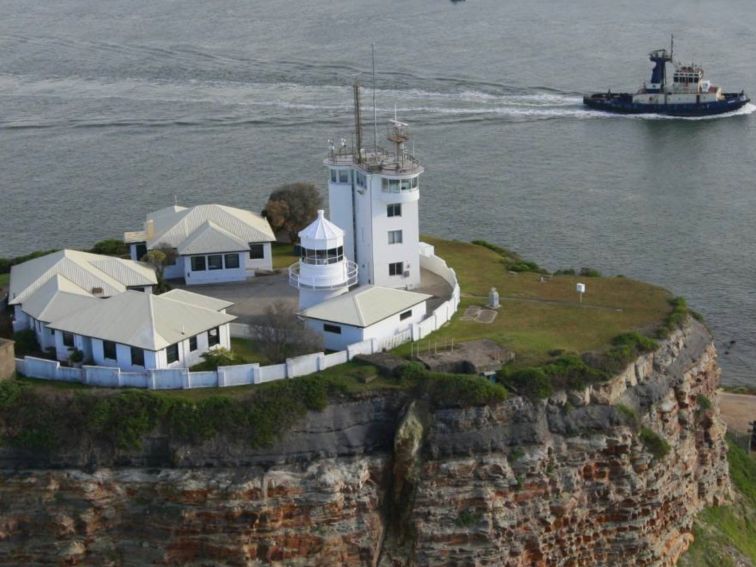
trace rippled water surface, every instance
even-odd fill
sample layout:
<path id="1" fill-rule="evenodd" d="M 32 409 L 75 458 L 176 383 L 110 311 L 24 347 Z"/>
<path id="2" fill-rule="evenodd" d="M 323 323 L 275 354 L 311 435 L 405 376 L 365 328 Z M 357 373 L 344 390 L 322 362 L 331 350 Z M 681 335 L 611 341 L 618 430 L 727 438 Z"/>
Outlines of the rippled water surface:
<path id="1" fill-rule="evenodd" d="M 395 111 L 414 128 L 414 150 L 427 168 L 422 187 L 422 231 L 462 239 L 482 238 L 507 245 L 550 268 L 587 266 L 661 283 L 686 297 L 706 318 L 718 338 L 726 382 L 756 384 L 756 313 L 753 216 L 756 210 L 754 106 L 733 116 L 699 120 L 612 116 L 583 109 L 579 99 L 583 91 L 635 89 L 648 74 L 647 51 L 665 45 L 674 31 L 678 56 L 704 64 L 709 78 L 729 89 L 756 94 L 754 66 L 756 13 L 746 1 L 664 3 L 579 0 L 511 3 L 499 0 L 313 1 L 121 1 L 68 0 L 37 2 L 0 0 L 0 257 L 46 247 L 83 246 L 140 226 L 145 212 L 178 201 L 185 204 L 213 201 L 259 209 L 273 186 L 298 179 L 325 182 L 321 164 L 329 139 L 349 135 L 352 81 L 370 84 L 370 42 L 377 44 L 377 109 L 381 123 Z"/>

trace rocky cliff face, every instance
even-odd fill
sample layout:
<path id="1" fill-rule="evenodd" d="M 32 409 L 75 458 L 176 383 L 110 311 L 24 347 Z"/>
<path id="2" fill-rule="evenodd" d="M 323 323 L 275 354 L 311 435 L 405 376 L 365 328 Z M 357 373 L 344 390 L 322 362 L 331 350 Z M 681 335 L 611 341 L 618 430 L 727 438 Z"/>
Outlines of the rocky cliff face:
<path id="1" fill-rule="evenodd" d="M 5 450 L 0 461 L 0 564 L 141 565 L 626 565 L 673 565 L 690 543 L 692 519 L 702 507 L 729 498 L 726 452 L 716 399 L 719 372 L 711 339 L 700 324 L 693 322 L 603 386 L 535 403 L 516 397 L 494 407 L 436 410 L 389 396 L 329 407 L 326 412 L 312 415 L 276 447 L 261 453 L 216 442 L 200 448 L 169 447 L 157 440 L 145 455 L 96 456 L 109 467 L 81 471 L 91 456 L 59 455 L 41 459 Z"/>

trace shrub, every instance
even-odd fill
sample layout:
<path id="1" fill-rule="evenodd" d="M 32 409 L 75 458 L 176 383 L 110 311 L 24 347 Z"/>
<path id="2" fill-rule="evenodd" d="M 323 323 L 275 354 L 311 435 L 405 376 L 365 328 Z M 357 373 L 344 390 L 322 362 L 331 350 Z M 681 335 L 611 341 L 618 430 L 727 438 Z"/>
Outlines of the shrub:
<path id="1" fill-rule="evenodd" d="M 426 377 L 421 380 L 418 385 L 418 395 L 429 398 L 434 407 L 469 407 L 487 405 L 505 400 L 508 394 L 505 388 L 480 376 L 433 373 L 427 373 Z"/>
<path id="2" fill-rule="evenodd" d="M 699 408 L 704 411 L 708 411 L 708 410 L 712 409 L 712 403 L 707 396 L 702 394 L 698 394 L 696 398 L 697 403 Z"/>
<path id="3" fill-rule="evenodd" d="M 513 390 L 519 394 L 526 396 L 532 399 L 543 399 L 549 397 L 553 392 L 553 386 L 550 378 L 542 368 L 530 368 L 514 371 L 509 371 L 505 368 L 498 375 L 499 381 L 508 388 Z"/>
<path id="4" fill-rule="evenodd" d="M 637 412 L 632 408 L 628 406 L 621 404 L 616 404 L 615 407 L 623 416 L 627 421 L 631 425 L 636 428 L 639 423 L 639 418 Z"/>
<path id="5" fill-rule="evenodd" d="M 239 364 L 239 360 L 235 353 L 230 350 L 223 347 L 219 347 L 209 350 L 201 355 L 204 361 L 204 362 L 197 366 L 202 366 L 201 370 L 215 370 L 220 366 L 227 366 Z"/>
<path id="6" fill-rule="evenodd" d="M 78 363 L 83 361 L 84 359 L 84 354 L 81 350 L 74 348 L 71 352 L 69 356 L 69 361 L 73 363 Z"/>
<path id="7" fill-rule="evenodd" d="M 667 441 L 654 431 L 646 427 L 640 429 L 639 437 L 645 447 L 653 456 L 657 460 L 665 457 L 670 452 L 670 446 Z"/>
<path id="8" fill-rule="evenodd" d="M 657 331 L 657 338 L 667 338 L 673 332 L 678 329 L 682 328 L 690 312 L 686 300 L 682 297 L 676 297 L 668 301 L 672 309 L 663 322 Z"/>
<path id="9" fill-rule="evenodd" d="M 592 268 L 588 267 L 582 267 L 579 272 L 580 277 L 581 276 L 588 277 L 601 277 L 601 272 Z"/>
<path id="10" fill-rule="evenodd" d="M 460 511 L 454 523 L 458 527 L 468 528 L 473 526 L 480 522 L 483 516 L 482 512 L 476 510 L 464 509 L 466 510 Z"/>
<path id="11" fill-rule="evenodd" d="M 122 241 L 117 239 L 105 239 L 107 240 L 98 241 L 90 251 L 91 253 L 105 255 L 122 257 L 129 256 L 129 246 Z"/>
<path id="12" fill-rule="evenodd" d="M 554 275 L 558 276 L 561 275 L 567 275 L 572 276 L 576 275 L 576 271 L 574 269 L 570 268 L 568 269 L 560 269 L 554 272 Z"/>
<path id="13" fill-rule="evenodd" d="M 508 265 L 507 267 L 510 271 L 517 272 L 531 272 L 542 273 L 546 271 L 538 266 L 535 262 L 525 261 L 518 261 Z"/>
<path id="14" fill-rule="evenodd" d="M 13 338 L 15 342 L 15 350 L 16 356 L 22 358 L 28 355 L 32 355 L 40 352 L 40 346 L 37 339 L 36 334 L 33 330 L 23 330 L 14 333 Z"/>

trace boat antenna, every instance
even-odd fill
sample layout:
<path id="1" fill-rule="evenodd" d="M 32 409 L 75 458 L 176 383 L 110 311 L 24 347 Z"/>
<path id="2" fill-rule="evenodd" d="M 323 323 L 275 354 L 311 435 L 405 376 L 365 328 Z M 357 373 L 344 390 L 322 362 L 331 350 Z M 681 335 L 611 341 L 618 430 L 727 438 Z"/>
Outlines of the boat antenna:
<path id="1" fill-rule="evenodd" d="M 674 35 L 672 32 L 671 36 L 671 40 L 670 57 L 671 61 L 673 59 L 674 47 Z"/>
<path id="2" fill-rule="evenodd" d="M 377 152 L 377 118 L 376 95 L 376 82 L 375 59 L 375 44 L 371 42 L 372 73 L 373 91 L 372 93 L 373 101 L 374 134 L 374 151 Z"/>
<path id="3" fill-rule="evenodd" d="M 357 163 L 362 163 L 362 124 L 360 98 L 360 85 L 359 81 L 355 81 L 353 86 L 354 94 L 354 112 L 357 159 Z"/>

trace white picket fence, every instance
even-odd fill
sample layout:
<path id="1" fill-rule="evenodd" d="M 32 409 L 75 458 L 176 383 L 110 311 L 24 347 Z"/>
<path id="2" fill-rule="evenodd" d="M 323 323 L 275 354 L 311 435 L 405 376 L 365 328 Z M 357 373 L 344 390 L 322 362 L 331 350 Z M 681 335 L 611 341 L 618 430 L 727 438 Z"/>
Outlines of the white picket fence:
<path id="1" fill-rule="evenodd" d="M 444 261 L 433 253 L 432 247 L 425 247 L 421 253 L 420 261 L 421 267 L 435 273 L 447 281 L 452 288 L 452 297 L 438 307 L 425 319 L 408 330 L 394 336 L 368 340 L 349 345 L 346 350 L 328 354 L 319 352 L 288 359 L 283 364 L 269 365 L 249 364 L 220 367 L 215 371 L 193 371 L 183 368 L 151 370 L 140 372 L 126 372 L 114 367 L 91 366 L 85 365 L 81 368 L 62 367 L 59 362 L 32 357 L 16 360 L 16 369 L 19 374 L 33 378 L 83 383 L 88 385 L 113 388 L 125 387 L 155 389 L 182 389 L 238 386 L 256 384 L 308 375 L 345 363 L 359 355 L 367 355 L 393 349 L 407 342 L 423 339 L 449 321 L 458 308 L 460 300 L 460 290 L 455 272 Z M 232 324 L 231 335 L 254 338 L 256 329 L 246 325 Z"/>

